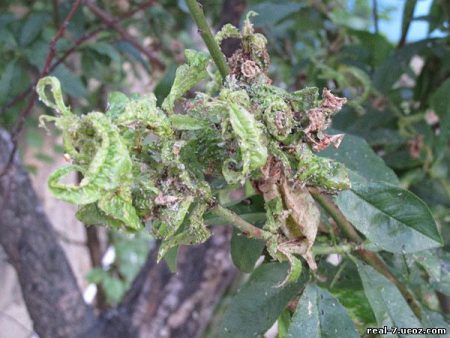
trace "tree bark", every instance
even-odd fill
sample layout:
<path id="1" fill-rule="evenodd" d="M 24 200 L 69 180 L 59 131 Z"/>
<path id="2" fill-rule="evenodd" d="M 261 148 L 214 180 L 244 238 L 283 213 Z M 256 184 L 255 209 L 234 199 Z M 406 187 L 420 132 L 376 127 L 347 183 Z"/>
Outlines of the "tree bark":
<path id="1" fill-rule="evenodd" d="M 29 177 L 20 164 L 16 155 L 7 174 L 0 178 L 0 243 L 7 255 L 9 261 L 16 270 L 21 287 L 24 300 L 33 323 L 34 330 L 41 337 L 68 338 L 77 336 L 92 326 L 95 319 L 92 309 L 85 304 L 68 261 L 59 243 L 56 235 L 42 208 L 32 187 Z M 0 169 L 6 165 L 13 147 L 8 133 L 0 128 Z"/>
<path id="2" fill-rule="evenodd" d="M 203 245 L 180 248 L 178 264 L 176 273 L 171 273 L 164 262 L 156 264 L 156 249 L 151 251 L 147 261 L 120 305 L 116 308 L 103 313 L 96 326 L 83 337 L 114 338 L 145 338 L 191 338 L 200 337 L 207 326 L 215 307 L 222 295 L 233 279 L 236 272 L 230 259 L 229 248 L 230 228 L 215 228 L 215 234 Z"/>

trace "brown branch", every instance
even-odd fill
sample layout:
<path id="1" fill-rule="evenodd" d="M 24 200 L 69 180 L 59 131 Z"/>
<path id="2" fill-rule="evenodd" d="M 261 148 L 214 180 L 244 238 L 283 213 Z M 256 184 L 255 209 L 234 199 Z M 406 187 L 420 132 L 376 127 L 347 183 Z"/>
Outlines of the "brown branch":
<path id="1" fill-rule="evenodd" d="M 106 28 L 104 26 L 85 34 L 75 41 L 71 48 L 65 51 L 63 55 L 52 64 L 52 61 L 56 54 L 56 43 L 62 36 L 69 23 L 79 6 L 82 0 L 78 0 L 73 4 L 72 8 L 50 44 L 50 48 L 43 70 L 32 84 L 28 88 L 2 107 L 0 112 L 4 112 L 8 109 L 24 99 L 31 93 L 31 96 L 26 107 L 22 110 L 12 133 L 14 146 L 10 155 L 10 159 L 2 169 L 0 166 L 0 177 L 4 176 L 9 169 L 13 158 L 17 151 L 17 142 L 27 116 L 30 114 L 35 102 L 37 98 L 34 88 L 40 78 L 49 74 L 54 70 L 70 56 L 74 52 L 78 49 L 80 45 L 94 37 L 100 32 Z M 119 22 L 128 18 L 140 11 L 156 3 L 155 0 L 149 0 L 136 7 L 136 8 L 109 22 L 114 27 L 118 27 L 123 30 L 118 24 Z M 111 27 L 107 25 L 106 27 Z"/>
<path id="2" fill-rule="evenodd" d="M 49 72 L 50 74 L 54 69 L 61 64 L 84 43 L 92 39 L 96 36 L 101 32 L 110 27 L 104 25 L 84 34 L 73 42 L 72 46 L 65 51 L 50 67 Z M 6 110 L 14 106 L 18 103 L 24 100 L 31 92 L 37 83 L 39 77 L 31 83 L 24 91 L 20 93 L 10 101 L 1 107 L 0 114 L 6 112 Z M 141 4 L 135 8 L 113 20 L 116 24 L 133 16 L 137 13 L 155 4 L 157 2 L 154 0 L 150 0 Z"/>
<path id="3" fill-rule="evenodd" d="M 4 176 L 9 170 L 12 164 L 13 159 L 16 154 L 17 150 L 17 145 L 19 136 L 23 128 L 26 119 L 31 112 L 35 101 L 37 97 L 37 93 L 33 90 L 31 96 L 24 110 L 22 110 L 19 116 L 15 126 L 12 132 L 12 136 L 13 148 L 10 154 L 9 159 L 5 164 L 3 168 L 0 172 L 0 178 Z M 73 4 L 68 14 L 57 32 L 51 41 L 49 46 L 49 50 L 43 69 L 40 73 L 39 79 L 40 78 L 48 74 L 51 66 L 52 61 L 56 54 L 56 46 L 58 41 L 63 35 L 66 29 L 82 2 L 82 0 L 76 0 Z"/>
<path id="4" fill-rule="evenodd" d="M 33 323 L 34 331 L 41 337 L 69 338 L 77 336 L 93 325 L 95 319 L 92 309 L 85 304 L 75 278 L 65 254 L 58 242 L 58 238 L 46 216 L 33 189 L 28 175 L 20 164 L 17 156 L 15 156 L 10 170 L 0 180 L 0 244 L 4 249 L 9 261 L 16 270 L 20 284 L 24 300 Z M 0 165 L 5 164 L 9 159 L 13 146 L 10 136 L 6 131 L 0 129 Z"/>
<path id="5" fill-rule="evenodd" d="M 90 0 L 85 1 L 86 6 L 91 10 L 91 12 L 101 19 L 105 25 L 112 28 L 120 34 L 122 38 L 128 42 L 141 52 L 150 62 L 153 66 L 159 69 L 164 69 L 165 65 L 153 51 L 148 48 L 144 46 L 134 37 L 129 33 L 121 26 L 118 23 L 109 13 L 95 5 L 94 1 Z"/>
<path id="6" fill-rule="evenodd" d="M 157 248 L 152 249 L 146 262 L 121 303 L 118 307 L 103 313 L 96 326 L 83 337 L 110 338 L 136 337 L 181 338 L 188 337 L 192 338 L 201 337 L 207 325 L 216 305 L 236 274 L 236 270 L 231 262 L 229 250 L 230 228 L 224 227 L 217 227 L 213 236 L 205 243 L 201 245 L 180 248 L 176 273 L 171 273 L 164 262 L 156 263 Z"/>

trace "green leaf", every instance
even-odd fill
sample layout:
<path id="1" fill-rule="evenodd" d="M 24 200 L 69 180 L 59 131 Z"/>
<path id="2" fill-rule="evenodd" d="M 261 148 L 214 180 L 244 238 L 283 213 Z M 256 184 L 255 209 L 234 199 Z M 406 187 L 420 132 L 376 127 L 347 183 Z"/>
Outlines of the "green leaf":
<path id="1" fill-rule="evenodd" d="M 422 320 L 423 326 L 421 327 L 428 328 L 446 328 L 447 332 L 446 334 L 442 335 L 429 335 L 426 337 L 441 338 L 450 338 L 450 325 L 444 318 L 440 313 L 432 311 L 426 309 L 422 309 Z"/>
<path id="2" fill-rule="evenodd" d="M 119 227 L 123 225 L 122 221 L 110 217 L 97 206 L 97 203 L 92 203 L 90 204 L 84 205 L 80 207 L 76 214 L 76 218 L 81 222 L 87 225 L 99 225 L 115 227 Z"/>
<path id="3" fill-rule="evenodd" d="M 170 90 L 175 78 L 177 67 L 175 63 L 171 63 L 167 68 L 165 74 L 156 86 L 154 90 L 154 93 L 157 98 L 157 101 L 158 105 L 161 105 L 164 99 L 170 92 Z"/>
<path id="4" fill-rule="evenodd" d="M 447 79 L 434 93 L 431 98 L 431 105 L 437 114 L 442 118 L 448 114 L 450 113 L 450 79 Z"/>
<path id="5" fill-rule="evenodd" d="M 378 327 L 388 326 L 389 328 L 395 326 L 400 328 L 413 327 L 417 328 L 422 326 L 397 288 L 385 277 L 379 273 L 373 268 L 358 261 L 357 264 L 358 270 L 363 284 L 364 290 L 377 320 Z M 408 335 L 403 337 L 413 337 Z"/>
<path id="6" fill-rule="evenodd" d="M 179 114 L 174 114 L 169 116 L 169 120 L 173 129 L 178 130 L 197 130 L 202 129 L 208 127 L 208 123 L 206 121 L 195 118 L 187 115 Z"/>
<path id="7" fill-rule="evenodd" d="M 359 137 L 347 134 L 340 145 L 337 149 L 330 147 L 319 153 L 320 156 L 327 157 L 335 160 L 344 164 L 347 168 L 352 170 L 370 181 L 376 181 L 387 182 L 395 185 L 399 185 L 399 180 L 393 171 L 385 165 L 384 161 L 374 152 L 364 139 Z"/>
<path id="8" fill-rule="evenodd" d="M 101 143 L 88 167 L 85 169 L 77 165 L 69 165 L 60 168 L 50 175 L 48 184 L 49 188 L 55 197 L 70 203 L 81 205 L 95 202 L 104 195 L 105 191 L 111 191 L 127 182 L 130 176 L 132 164 L 128 151 L 119 134 L 117 129 L 103 113 L 92 112 L 82 118 L 92 126 L 92 127 L 101 138 Z M 79 185 L 66 184 L 58 182 L 62 177 L 74 171 L 80 171 L 84 176 Z"/>
<path id="9" fill-rule="evenodd" d="M 289 284 L 283 287 L 274 287 L 278 284 L 283 281 L 288 272 L 289 266 L 287 263 L 270 263 L 262 265 L 255 270 L 248 281 L 232 299 L 225 313 L 222 328 L 221 338 L 243 338 L 256 337 L 261 335 L 269 329 L 279 316 L 288 303 L 301 289 L 305 283 L 308 277 L 308 273 L 303 273 L 301 277 L 297 282 Z"/>
<path id="10" fill-rule="evenodd" d="M 264 240 L 250 239 L 245 236 L 238 230 L 235 227 L 233 230 L 233 235 L 231 241 L 231 255 L 234 265 L 244 272 L 250 273 L 254 269 L 256 262 L 261 255 L 263 250 L 265 246 Z"/>
<path id="11" fill-rule="evenodd" d="M 295 3 L 283 1 L 266 1 L 259 4 L 252 6 L 251 10 L 259 14 L 253 19 L 255 26 L 263 26 L 261 25 L 271 26 L 275 24 L 279 21 L 296 12 L 305 7 L 305 5 L 300 3 Z"/>
<path id="12" fill-rule="evenodd" d="M 345 308 L 350 317 L 354 322 L 357 326 L 357 329 L 362 333 L 367 327 L 371 327 L 375 326 L 376 320 L 361 285 L 349 285 L 349 286 L 338 288 L 333 288 L 333 290 L 330 290 L 334 296 L 338 299 Z M 352 278 L 357 278 L 359 283 L 360 283 L 357 273 L 356 268 L 350 272 L 353 273 Z"/>
<path id="13" fill-rule="evenodd" d="M 134 125 L 138 122 L 152 129 L 160 136 L 169 136 L 173 133 L 166 115 L 156 106 L 156 98 L 152 92 L 151 94 L 145 95 L 132 100 L 126 100 L 122 95 L 116 94 L 110 99 L 114 100 L 112 110 L 107 113 L 114 117 L 114 122 L 120 126 L 127 126 Z"/>
<path id="14" fill-rule="evenodd" d="M 199 202 L 194 205 L 187 217 L 184 211 L 179 212 L 180 216 L 174 214 L 176 220 L 177 216 L 179 220 L 184 223 L 181 229 L 176 234 L 165 239 L 161 244 L 158 254 L 157 261 L 164 257 L 169 250 L 175 246 L 184 245 L 200 244 L 206 241 L 210 237 L 211 233 L 206 227 L 203 216 L 208 207 L 206 203 Z M 173 214 L 173 210 L 169 210 Z M 169 228 L 169 232 L 173 230 Z M 189 209 L 190 205 L 187 206 Z"/>
<path id="15" fill-rule="evenodd" d="M 166 252 L 163 258 L 165 261 L 171 272 L 174 273 L 177 271 L 177 259 L 179 248 L 178 246 L 174 246 Z"/>
<path id="16" fill-rule="evenodd" d="M 11 60 L 6 66 L 0 77 L 0 103 L 6 102 L 6 101 L 10 99 L 9 93 L 10 94 L 12 88 L 12 84 L 19 71 L 18 67 L 19 67 L 16 60 Z"/>
<path id="17" fill-rule="evenodd" d="M 40 12 L 36 13 L 32 13 L 28 17 L 22 27 L 20 35 L 19 42 L 21 46 L 25 46 L 32 42 L 41 32 L 44 26 L 50 19 L 47 13 Z"/>
<path id="18" fill-rule="evenodd" d="M 281 314 L 277 320 L 278 324 L 278 337 L 276 338 L 287 338 L 288 331 L 291 320 L 291 315 L 289 310 L 285 309 Z"/>
<path id="19" fill-rule="evenodd" d="M 108 303 L 113 304 L 114 304 L 118 303 L 121 299 L 126 290 L 125 286 L 125 282 L 122 281 L 116 278 L 115 278 L 108 275 L 102 280 L 102 285 L 105 292 Z"/>
<path id="20" fill-rule="evenodd" d="M 173 112 L 175 101 L 180 98 L 197 83 L 208 77 L 208 74 L 206 68 L 209 61 L 209 55 L 203 52 L 197 52 L 193 50 L 186 50 L 185 55 L 187 64 L 185 64 L 177 68 L 174 82 L 169 94 L 163 102 L 162 107 L 166 112 L 171 113 Z"/>
<path id="21" fill-rule="evenodd" d="M 380 248 L 393 253 L 408 253 L 437 247 L 441 246 L 442 240 L 432 215 L 425 203 L 412 193 L 408 191 L 387 183 L 366 182 L 352 179 L 352 190 L 341 192 L 336 199 L 337 204 L 347 219 L 374 244 Z"/>
<path id="22" fill-rule="evenodd" d="M 83 83 L 78 75 L 77 75 L 64 65 L 59 65 L 53 73 L 57 78 L 59 78 L 66 92 L 70 95 L 74 97 L 86 97 L 88 94 L 86 87 Z"/>
<path id="23" fill-rule="evenodd" d="M 300 299 L 296 310 L 292 319 L 287 337 L 298 338 L 323 338 L 327 337 L 332 338 L 336 337 L 345 338 L 359 337 L 352 321 L 348 315 L 344 307 L 327 290 L 320 288 L 313 284 L 309 284 L 305 289 Z"/>
<path id="24" fill-rule="evenodd" d="M 42 102 L 50 108 L 54 109 L 58 113 L 62 115 L 71 115 L 70 109 L 65 105 L 61 88 L 61 84 L 57 77 L 50 76 L 42 78 L 38 81 L 36 88 L 39 98 Z M 46 86 L 50 86 L 50 89 L 53 96 L 52 100 L 47 97 L 46 90 Z"/>
<path id="25" fill-rule="evenodd" d="M 242 106 L 234 102 L 228 101 L 230 122 L 234 132 L 237 136 L 239 140 L 239 144 L 242 154 L 244 164 L 243 162 L 242 176 L 244 177 L 249 172 L 261 168 L 266 163 L 268 154 L 267 148 L 263 143 L 262 137 L 263 133 L 258 123 L 250 112 Z M 231 184 L 236 182 L 227 182 Z"/>
<path id="26" fill-rule="evenodd" d="M 132 230 L 138 230 L 143 227 L 142 223 L 139 218 L 135 209 L 132 205 L 131 195 L 128 193 L 124 193 L 110 192 L 99 199 L 98 203 L 98 207 L 108 216 L 123 223 L 123 225 Z"/>
<path id="27" fill-rule="evenodd" d="M 411 258 L 425 270 L 429 276 L 429 285 L 438 291 L 450 296 L 450 280 L 449 276 L 450 270 L 450 254 L 442 250 L 436 250 L 434 251 L 423 251 L 412 254 L 409 258 Z"/>
<path id="28" fill-rule="evenodd" d="M 103 41 L 99 41 L 101 42 L 96 42 L 89 45 L 88 47 L 91 49 L 95 50 L 95 52 L 99 53 L 99 54 L 107 56 L 111 61 L 116 62 L 120 62 L 121 60 L 120 55 L 116 49 L 110 44 Z"/>
<path id="29" fill-rule="evenodd" d="M 117 119 L 120 115 L 124 112 L 125 108 L 130 101 L 129 99 L 124 93 L 115 91 L 116 92 L 113 92 L 109 93 L 107 103 L 108 101 L 107 110 L 105 114 L 113 120 Z"/>
<path id="30" fill-rule="evenodd" d="M 107 272 L 105 271 L 101 268 L 92 268 L 94 269 L 90 270 L 86 276 L 87 281 L 90 283 L 98 284 L 107 276 Z"/>

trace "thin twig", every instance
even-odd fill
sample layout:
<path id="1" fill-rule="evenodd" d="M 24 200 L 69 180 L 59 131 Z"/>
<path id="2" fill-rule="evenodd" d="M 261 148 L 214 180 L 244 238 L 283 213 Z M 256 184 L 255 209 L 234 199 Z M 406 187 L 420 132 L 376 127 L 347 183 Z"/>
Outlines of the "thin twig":
<path id="1" fill-rule="evenodd" d="M 361 247 L 356 251 L 361 258 L 382 274 L 395 285 L 396 285 L 399 290 L 407 301 L 418 318 L 421 318 L 421 309 L 413 295 L 406 286 L 402 283 L 397 278 L 389 269 L 385 263 L 376 253 L 365 250 Z M 362 239 L 353 226 L 345 217 L 329 198 L 325 196 L 313 189 L 309 190 L 313 197 L 343 230 L 348 238 L 358 244 L 362 244 L 363 239 Z"/>
<path id="2" fill-rule="evenodd" d="M 94 2 L 89 0 L 85 2 L 86 6 L 90 9 L 92 13 L 102 20 L 104 24 L 118 32 L 124 40 L 128 42 L 141 52 L 150 61 L 152 65 L 159 69 L 164 69 L 165 65 L 153 51 L 144 46 L 134 37 L 130 34 L 121 26 L 118 23 L 110 14 L 97 6 L 96 6 Z"/>
<path id="3" fill-rule="evenodd" d="M 103 31 L 110 27 L 104 25 L 84 34 L 73 42 L 72 46 L 65 51 L 50 67 L 49 72 L 50 74 L 58 66 L 62 63 L 85 42 L 93 38 Z M 12 107 L 18 103 L 23 101 L 31 92 L 37 83 L 39 77 L 29 85 L 24 91 L 20 93 L 9 102 L 1 107 L 0 114 L 6 112 L 6 110 Z M 141 4 L 135 8 L 113 20 L 116 24 L 131 17 L 138 12 L 143 10 L 155 4 L 157 2 L 154 0 L 150 0 Z"/>
<path id="4" fill-rule="evenodd" d="M 19 136 L 23 128 L 26 119 L 31 112 L 35 102 L 37 95 L 35 91 L 33 91 L 28 103 L 24 110 L 20 113 L 16 124 L 11 134 L 13 144 L 13 148 L 10 154 L 9 159 L 7 163 L 0 173 L 0 177 L 2 177 L 7 173 L 11 166 L 15 155 L 17 151 L 17 145 Z M 49 50 L 43 69 L 40 74 L 39 78 L 44 76 L 48 74 L 52 62 L 56 54 L 56 46 L 58 41 L 63 35 L 70 22 L 80 6 L 83 0 L 76 0 L 73 4 L 68 14 L 57 32 L 51 41 L 49 46 Z"/>
<path id="5" fill-rule="evenodd" d="M 32 94 L 25 109 L 19 114 L 19 117 L 13 132 L 12 133 L 12 138 L 14 146 L 10 155 L 9 161 L 7 163 L 0 173 L 0 177 L 3 177 L 10 168 L 14 157 L 17 151 L 17 141 L 24 124 L 26 118 L 30 113 L 36 99 L 37 95 L 33 90 L 37 82 L 40 78 L 49 74 L 58 66 L 62 63 L 74 52 L 78 49 L 80 45 L 94 37 L 100 32 L 106 28 L 104 27 L 100 27 L 90 32 L 85 34 L 75 41 L 71 48 L 65 51 L 63 55 L 52 64 L 51 64 L 56 52 L 56 43 L 61 37 L 80 4 L 82 0 L 75 2 L 67 17 L 50 44 L 50 50 L 43 70 L 32 84 L 24 91 L 17 96 L 11 101 L 1 108 L 1 112 L 5 112 L 9 108 L 22 101 L 31 93 Z M 118 18 L 113 19 L 112 23 L 116 25 L 121 21 L 126 19 L 132 16 L 138 12 L 156 3 L 155 0 L 150 0 L 140 5 Z"/>
<path id="6" fill-rule="evenodd" d="M 372 0 L 372 12 L 374 24 L 374 29 L 376 34 L 380 33 L 379 32 L 379 25 L 378 8 L 378 4 L 377 0 Z"/>
<path id="7" fill-rule="evenodd" d="M 195 0 L 186 0 L 186 3 L 193 18 L 198 28 L 200 34 L 206 45 L 213 60 L 218 68 L 221 75 L 223 79 L 227 76 L 229 72 L 229 68 L 225 58 L 219 46 L 215 40 L 208 25 L 203 11 L 201 5 Z"/>

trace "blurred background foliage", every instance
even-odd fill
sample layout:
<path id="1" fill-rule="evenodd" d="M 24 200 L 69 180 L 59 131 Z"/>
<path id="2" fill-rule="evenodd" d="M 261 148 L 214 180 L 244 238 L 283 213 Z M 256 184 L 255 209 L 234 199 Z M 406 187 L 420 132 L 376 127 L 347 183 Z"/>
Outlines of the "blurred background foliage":
<path id="1" fill-rule="evenodd" d="M 439 253 L 448 264 L 445 269 L 450 271 L 450 183 L 449 179 L 450 161 L 449 151 L 450 129 L 450 2 L 443 0 L 370 1 L 366 0 L 279 0 L 219 1 L 207 0 L 202 2 L 211 25 L 217 29 L 225 22 L 224 2 L 238 3 L 241 23 L 249 9 L 260 14 L 254 18 L 255 27 L 267 36 L 272 63 L 269 73 L 275 84 L 295 91 L 306 86 L 328 87 L 338 95 L 348 97 L 350 101 L 334 120 L 333 128 L 363 138 L 399 176 L 403 187 L 410 189 L 429 204 L 440 226 L 446 245 Z M 94 3 L 106 15 L 100 16 L 85 6 L 77 12 L 57 45 L 51 73 L 60 79 L 71 106 L 80 114 L 89 110 L 104 111 L 107 93 L 117 89 L 126 92 L 155 92 L 159 100 L 167 94 L 173 81 L 176 66 L 183 62 L 183 50 L 187 48 L 204 49 L 183 0 L 138 1 L 134 0 L 105 0 Z M 70 8 L 72 1 L 6 0 L 0 2 L 0 126 L 11 130 L 28 103 L 31 89 L 44 66 L 50 43 Z M 88 276 L 89 281 L 102 286 L 105 291 L 107 304 L 116 304 L 145 260 L 149 238 L 143 235 L 132 238 L 112 231 L 108 237 L 109 245 L 115 248 L 115 257 L 107 268 L 97 267 Z M 48 162 L 53 158 L 41 151 L 44 146 L 43 133 L 37 129 L 37 119 L 43 107 L 35 105 L 20 139 L 21 149 L 36 148 L 36 160 Z M 330 286 L 348 308 L 363 314 L 365 303 L 358 301 L 358 291 L 349 298 L 345 280 Z M 419 288 L 423 279 L 420 270 L 410 272 L 411 262 L 385 257 L 391 264 L 408 270 L 409 282 Z M 136 46 L 136 42 L 156 55 L 164 66 L 159 68 Z M 433 284 L 437 290 L 449 294 L 450 286 L 437 281 Z M 114 24 L 122 27 L 130 36 L 125 36 L 113 28 Z M 61 154 L 61 147 L 55 142 L 54 151 Z M 369 324 L 374 320 L 371 316 L 364 317 Z"/>

